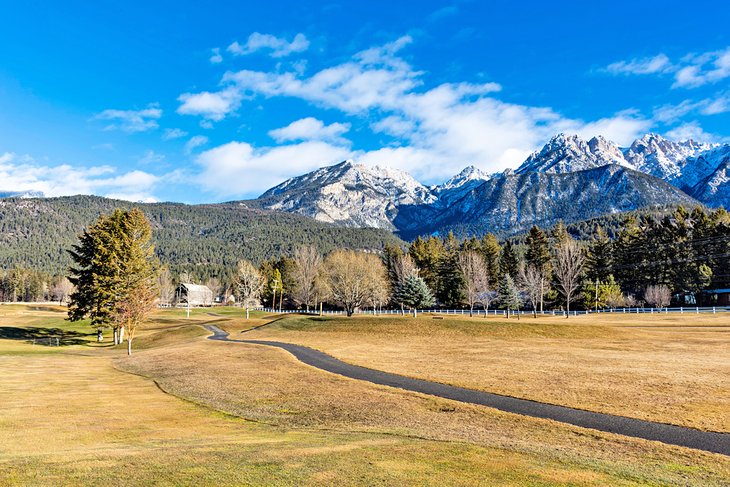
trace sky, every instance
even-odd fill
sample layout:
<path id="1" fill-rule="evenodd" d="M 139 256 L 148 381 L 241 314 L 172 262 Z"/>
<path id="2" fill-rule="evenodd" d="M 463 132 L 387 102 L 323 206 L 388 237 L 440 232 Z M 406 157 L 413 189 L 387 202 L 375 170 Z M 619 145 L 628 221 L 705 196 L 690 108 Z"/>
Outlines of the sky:
<path id="1" fill-rule="evenodd" d="M 41 191 L 47 196 L 93 194 L 136 201 L 218 202 L 255 197 L 283 180 L 344 160 L 403 169 L 425 184 L 441 183 L 470 164 L 490 173 L 515 167 L 557 133 L 574 133 L 587 138 L 600 134 L 624 147 L 648 131 L 679 140 L 730 142 L 730 5 L 720 1 L 604 2 L 510 2 L 506 1 L 406 2 L 373 0 L 366 2 L 82 1 L 0 2 L 0 192 Z"/>

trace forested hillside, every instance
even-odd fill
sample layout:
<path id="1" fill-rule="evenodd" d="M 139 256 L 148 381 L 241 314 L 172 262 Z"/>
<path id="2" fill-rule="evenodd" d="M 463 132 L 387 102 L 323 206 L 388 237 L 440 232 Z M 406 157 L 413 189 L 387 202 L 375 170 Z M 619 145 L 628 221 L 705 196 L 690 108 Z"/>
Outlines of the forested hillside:
<path id="1" fill-rule="evenodd" d="M 320 252 L 327 253 L 335 248 L 380 249 L 387 243 L 398 243 L 398 239 L 386 230 L 336 227 L 298 215 L 252 209 L 237 203 L 194 206 L 172 203 L 138 204 L 92 196 L 75 196 L 49 199 L 0 199 L 0 268 L 26 267 L 54 274 L 63 274 L 70 263 L 67 251 L 77 240 L 78 234 L 101 214 L 110 212 L 115 208 L 140 207 L 152 223 L 157 256 L 175 272 L 192 272 L 201 280 L 234 267 L 238 260 L 243 258 L 259 263 L 266 259 L 288 253 L 298 244 L 307 243 L 315 246 Z"/>

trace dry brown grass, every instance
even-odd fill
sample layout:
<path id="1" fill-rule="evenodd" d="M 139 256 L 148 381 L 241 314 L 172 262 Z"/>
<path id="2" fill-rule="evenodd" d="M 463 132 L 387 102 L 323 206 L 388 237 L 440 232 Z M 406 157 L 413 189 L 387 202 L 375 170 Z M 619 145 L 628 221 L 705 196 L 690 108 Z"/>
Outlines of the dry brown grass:
<path id="1" fill-rule="evenodd" d="M 250 485 L 592 485 L 681 484 L 726 485 L 730 479 L 730 462 L 726 457 L 617 436 L 428 397 L 343 378 L 305 366 L 283 351 L 261 346 L 207 341 L 196 323 L 232 321 L 228 326 L 246 328 L 236 316 L 224 317 L 201 314 L 184 321 L 172 311 L 158 314 L 140 336 L 140 347 L 130 359 L 120 350 L 85 346 L 43 347 L 0 339 L 0 412 L 0 484 L 19 485 Z M 118 369 L 154 378 L 164 389 L 191 402 L 164 393 L 150 380 Z M 221 410 L 251 421 L 214 412 Z M 43 317 L 54 323 L 58 316 Z"/>
<path id="2" fill-rule="evenodd" d="M 246 335 L 250 338 L 280 340 L 311 346 L 349 362 L 391 372 L 546 402 L 716 431 L 730 431 L 730 317 L 726 315 L 601 315 L 587 317 L 523 319 L 519 320 L 449 317 L 438 321 L 427 315 L 419 318 L 358 317 L 353 319 L 291 317 Z"/>
<path id="3" fill-rule="evenodd" d="M 287 429 L 293 428 L 314 431 L 366 432 L 455 443 L 466 443 L 499 450 L 507 463 L 511 453 L 574 467 L 588 484 L 606 475 L 612 477 L 612 485 L 622 479 L 637 482 L 659 481 L 666 483 L 681 482 L 684 466 L 691 471 L 695 481 L 721 483 L 730 477 L 730 462 L 724 457 L 656 443 L 597 432 L 544 420 L 539 420 L 352 380 L 323 372 L 300 363 L 286 352 L 271 347 L 215 342 L 195 342 L 179 346 L 142 352 L 131 359 L 121 359 L 116 363 L 123 369 L 155 377 L 165 390 L 221 411 Z M 561 478 L 557 470 L 553 482 Z"/>

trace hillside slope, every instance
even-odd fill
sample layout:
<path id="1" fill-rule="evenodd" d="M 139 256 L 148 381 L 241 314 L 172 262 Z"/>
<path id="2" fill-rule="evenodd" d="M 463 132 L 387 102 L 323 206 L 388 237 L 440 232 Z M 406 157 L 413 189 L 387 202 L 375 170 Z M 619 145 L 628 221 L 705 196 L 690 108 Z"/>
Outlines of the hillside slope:
<path id="1" fill-rule="evenodd" d="M 338 227 L 293 214 L 252 209 L 240 203 L 201 205 L 188 205 L 172 203 L 138 204 L 92 196 L 39 199 L 0 199 L 0 267 L 25 266 L 53 273 L 63 273 L 71 262 L 66 251 L 75 242 L 78 234 L 101 214 L 110 212 L 115 208 L 138 207 L 143 210 L 153 225 L 157 255 L 175 271 L 189 271 L 202 278 L 222 270 L 231 271 L 239 259 L 245 258 L 257 262 L 286 253 L 298 244 L 311 243 L 324 253 L 338 247 L 360 249 L 381 249 L 386 242 L 398 242 L 397 238 L 385 230 Z"/>

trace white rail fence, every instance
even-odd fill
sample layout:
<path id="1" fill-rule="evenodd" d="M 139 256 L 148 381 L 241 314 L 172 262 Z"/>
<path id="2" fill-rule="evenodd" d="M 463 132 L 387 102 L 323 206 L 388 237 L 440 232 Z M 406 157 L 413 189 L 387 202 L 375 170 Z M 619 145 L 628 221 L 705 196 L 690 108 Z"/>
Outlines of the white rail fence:
<path id="1" fill-rule="evenodd" d="M 730 312 L 730 307 L 699 307 L 643 308 L 639 307 L 629 308 L 610 308 L 595 310 L 572 310 L 568 313 L 572 316 L 607 313 L 640 314 L 692 314 L 709 313 L 713 314 Z M 368 309 L 359 309 L 354 314 L 362 315 L 393 315 L 410 314 L 413 310 L 387 309 L 378 310 Z M 471 312 L 467 309 L 418 309 L 418 313 L 424 313 L 446 315 L 459 315 L 468 316 Z M 506 316 L 507 311 L 498 309 L 475 309 L 473 312 L 474 316 Z M 263 311 L 274 313 L 294 313 L 319 315 L 319 311 L 311 311 L 283 309 L 258 308 Z M 566 312 L 562 310 L 545 310 L 536 314 L 550 316 L 565 316 Z M 533 315 L 533 310 L 511 310 L 509 315 L 518 314 L 524 316 Z M 342 315 L 346 314 L 344 310 L 323 310 L 322 315 Z"/>

